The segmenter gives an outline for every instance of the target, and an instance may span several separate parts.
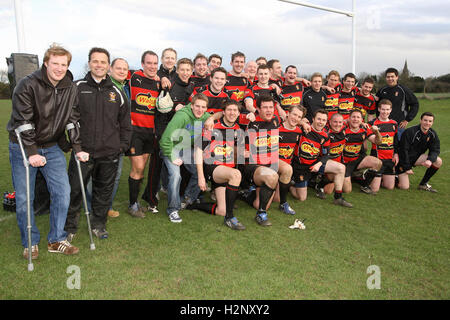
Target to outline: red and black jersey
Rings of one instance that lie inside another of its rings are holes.
[[[357,92],[357,88],[355,87],[349,92],[345,92],[341,90],[339,96],[338,108],[338,112],[343,115],[344,120],[348,119],[351,112],[353,110],[355,97]]]
[[[278,118],[274,116],[271,121],[265,121],[259,116],[257,116],[255,121],[248,123],[246,139],[246,148],[250,153],[249,163],[252,164],[266,165],[276,163],[279,161],[279,128],[280,124]]]
[[[342,88],[342,86],[339,82],[335,87],[335,93],[331,93],[330,91],[326,90],[325,91],[327,95],[327,96],[324,109],[327,111],[328,115],[328,120],[330,120],[332,115],[338,112],[339,100],[340,92]]]
[[[305,164],[311,166],[320,161],[325,164],[328,159],[328,153],[330,142],[328,135],[323,128],[321,132],[316,131],[312,126],[311,131],[308,133],[301,136],[299,144],[295,154],[298,158],[301,164]]]
[[[253,100],[253,105],[256,109],[256,102],[257,98],[264,95],[271,96],[275,101],[279,102],[279,98],[277,94],[276,90],[271,87],[267,88],[263,88],[259,86],[257,84],[252,86],[246,91],[244,98],[244,99],[248,98],[252,98]]]
[[[195,89],[190,98],[189,97],[189,101],[192,101],[192,99],[196,94],[201,93],[205,94],[208,98],[207,111],[208,112],[212,114],[223,111],[223,106],[225,102],[229,100],[229,96],[223,90],[219,93],[215,93],[211,90],[209,85],[199,88]]]
[[[302,98],[304,89],[303,85],[299,82],[295,82],[295,83],[291,85],[285,84],[281,87],[280,102],[281,107],[286,111],[288,110],[291,105],[300,105]]]
[[[344,158],[344,162],[347,163],[358,159],[359,156],[365,153],[364,144],[363,145],[365,139],[374,134],[370,128],[367,129],[360,127],[356,132],[348,127],[344,130],[345,136],[345,144],[343,154]]]
[[[302,130],[298,126],[293,129],[288,129],[282,124],[279,129],[279,159],[284,161],[289,164],[291,164],[295,151],[297,148],[302,134]]]
[[[394,153],[398,153],[397,149],[398,147],[398,139],[397,135],[398,129],[397,121],[390,119],[387,121],[382,121],[378,119],[375,119],[369,122],[370,126],[376,125],[379,129],[379,131],[382,137],[382,142],[380,145],[372,144],[371,156],[372,155],[380,159],[393,159]]]
[[[149,131],[153,132],[155,127],[154,120],[156,101],[160,91],[160,82],[149,78],[145,76],[142,70],[134,72],[130,80],[131,102],[131,122],[134,130],[139,130],[145,132]]]
[[[283,77],[281,77],[278,79],[270,78],[269,81],[269,85],[274,84],[275,84],[279,87],[281,88],[282,87],[285,80]]]
[[[366,118],[366,114],[375,114],[376,112],[376,102],[374,96],[370,94],[369,96],[363,96],[361,92],[357,92],[355,98],[353,107],[362,111],[364,120]]]
[[[192,83],[194,90],[205,86],[208,85],[210,85],[210,77],[207,75],[206,77],[202,78],[195,75],[192,75],[190,78],[189,82]]]
[[[244,100],[245,95],[247,91],[250,87],[250,84],[246,77],[240,76],[235,76],[230,73],[228,73],[224,91],[228,94],[231,99],[236,101],[241,102]]]
[[[339,132],[335,132],[332,130],[328,130],[328,135],[330,140],[329,155],[329,159],[337,162],[342,163],[344,162],[343,157],[343,152],[345,144],[345,136],[344,132],[345,130],[345,126],[343,126],[341,130]]]
[[[216,121],[212,130],[203,130],[202,138],[203,156],[204,162],[208,164],[221,165],[231,167],[235,167],[235,147],[237,143],[238,135],[240,128],[237,122],[229,128],[223,121],[223,117],[220,120]]]

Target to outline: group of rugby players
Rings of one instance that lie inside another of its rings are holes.
[[[362,192],[375,195],[381,186],[393,190],[396,183],[396,173],[407,177],[412,166],[425,165],[431,170],[421,183],[419,189],[435,191],[427,182],[443,162],[439,157],[439,141],[434,131],[435,139],[428,155],[422,155],[427,149],[409,159],[405,159],[402,169],[395,169],[399,162],[399,136],[418,111],[418,101],[406,101],[409,105],[400,112],[400,118],[392,120],[393,100],[382,96],[392,87],[388,81],[387,90],[372,95],[374,80],[368,77],[357,88],[355,75],[349,72],[342,79],[337,71],[330,71],[325,80],[320,73],[314,73],[310,80],[299,78],[296,66],[286,66],[283,74],[280,61],[273,59],[268,61],[262,57],[246,63],[246,56],[239,51],[231,55],[231,71],[222,68],[222,58],[215,53],[209,57],[199,54],[192,60],[185,58],[178,60],[176,51],[171,48],[163,50],[160,69],[157,53],[146,51],[142,56],[142,69],[133,73],[130,80],[133,135],[129,154],[132,168],[129,179],[130,197],[129,213],[136,217],[144,217],[144,211],[158,212],[158,194],[160,182],[167,189],[169,201],[167,213],[172,222],[182,222],[178,211],[182,209],[197,209],[225,217],[225,225],[235,230],[246,229],[233,214],[235,200],[239,197],[257,210],[255,220],[262,226],[271,226],[267,213],[272,201],[279,203],[279,209],[286,214],[296,214],[287,201],[288,192],[301,201],[307,200],[307,186],[313,187],[317,196],[322,199],[334,192],[334,204],[350,208],[354,206],[341,195],[352,191],[352,178],[360,182]],[[196,133],[192,143],[184,146],[193,152],[192,163],[172,156],[165,148],[176,139],[165,132],[165,128],[188,129],[184,124],[178,127],[171,123],[182,108],[191,108],[198,121],[202,121],[203,134]],[[144,209],[137,202],[139,187],[149,154],[151,154],[147,187],[142,197],[150,204]],[[216,203],[205,202],[202,193],[208,189],[208,181],[212,182],[211,197]],[[400,87],[406,100],[413,100],[405,87]],[[391,67],[386,73],[387,78],[393,73],[398,81],[398,72]],[[170,182],[181,174],[181,182],[173,187]],[[404,189],[410,187],[403,177],[398,186]],[[433,122],[435,116],[426,112],[422,117]],[[171,199],[185,195],[179,205]],[[182,168],[173,174],[172,165]],[[367,156],[368,142],[371,142],[371,153]],[[171,99],[167,108],[166,91]],[[211,116],[204,121],[203,112]],[[197,116],[194,107],[200,112]]]

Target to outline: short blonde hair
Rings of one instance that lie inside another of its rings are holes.
[[[59,45],[55,43],[52,43],[45,53],[44,56],[43,62],[45,63],[49,61],[51,55],[58,56],[67,56],[68,62],[68,66],[69,66],[72,59],[72,54],[66,49]]]

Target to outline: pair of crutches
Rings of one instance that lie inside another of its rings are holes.
[[[34,266],[32,260],[32,244],[31,235],[32,231],[31,218],[31,210],[30,187],[30,179],[29,166],[30,164],[26,155],[21,137],[22,132],[35,129],[32,124],[24,124],[15,129],[16,134],[21,152],[26,173],[26,194],[27,216],[27,224],[28,246],[28,271],[34,271]],[[95,251],[95,244],[93,241],[92,233],[88,208],[82,175],[80,162],[75,155],[76,164],[77,165],[81,188],[86,217],[87,217],[88,229],[90,240],[90,249]],[[65,127],[69,130],[74,128],[74,124],[70,124]]]

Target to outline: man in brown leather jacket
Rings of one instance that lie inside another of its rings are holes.
[[[22,244],[24,248],[24,258],[28,256],[27,212],[26,175],[22,154],[15,131],[19,129],[28,163],[30,167],[30,200],[33,200],[36,174],[38,170],[42,173],[47,183],[50,194],[51,203],[50,208],[50,228],[48,236],[48,251],[69,255],[76,254],[79,250],[67,241],[67,234],[64,229],[70,198],[70,187],[67,174],[65,157],[57,142],[65,139],[65,130],[67,129],[72,148],[80,160],[88,158],[88,154],[81,151],[78,120],[80,115],[75,107],[77,103],[77,89],[72,80],[72,76],[68,70],[71,59],[70,52],[59,46],[53,45],[45,52],[44,61],[41,69],[22,79],[15,88],[12,99],[12,113],[7,128],[9,132],[9,150],[13,184],[16,191],[16,216],[21,235]],[[33,208],[31,205],[31,232],[32,258],[36,259],[38,255],[38,244],[40,240],[40,234],[34,220]]]

